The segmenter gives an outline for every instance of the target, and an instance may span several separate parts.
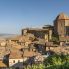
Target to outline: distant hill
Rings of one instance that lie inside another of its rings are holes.
[[[17,35],[15,34],[0,34],[0,38],[6,38],[11,37]]]

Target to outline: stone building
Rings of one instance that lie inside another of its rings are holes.
[[[6,55],[6,41],[4,41],[0,40],[0,60],[3,60],[4,58],[5,53]]]
[[[61,41],[69,41],[69,17],[63,13],[62,13],[58,15],[54,21],[54,31],[57,35],[58,34],[60,42]]]
[[[30,33],[32,34],[37,38],[45,39],[47,41],[51,40],[52,36],[52,29],[46,28],[45,27],[40,29],[36,28],[30,28],[22,29],[22,35],[24,35]]]

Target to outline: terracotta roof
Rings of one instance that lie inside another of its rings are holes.
[[[21,36],[17,36],[10,38],[9,39],[13,41],[13,40],[21,42],[30,42],[32,41],[28,39],[31,37],[34,39],[36,37],[32,34],[26,34],[28,35]]]
[[[9,41],[9,46],[11,46],[13,48],[17,49],[21,49],[23,47],[15,42],[11,41],[10,43]]]
[[[36,55],[38,54],[32,51],[24,51],[24,52],[23,56],[26,57],[31,57]]]
[[[0,67],[7,67],[1,60],[0,62]]]
[[[56,19],[69,19],[69,18],[66,14],[62,13],[60,13],[57,17]]]
[[[50,48],[50,51],[52,51],[58,54],[62,53],[67,54],[69,54],[69,47],[65,47],[67,46],[63,47],[65,46],[61,46],[57,47],[53,48],[54,47]]]
[[[18,51],[13,52],[15,51],[12,52],[10,53],[9,58],[12,59],[19,59],[24,58],[22,56],[22,52]]]
[[[29,36],[27,34],[26,36],[22,36],[19,40],[19,42],[31,42],[31,40],[29,40]]]
[[[9,56],[10,59],[23,59],[23,57],[31,57],[36,55],[38,54],[33,51],[30,51],[26,50],[25,52],[24,50],[24,53],[20,51],[11,51],[10,55]]]

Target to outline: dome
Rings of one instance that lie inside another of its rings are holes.
[[[69,17],[63,13],[60,13],[57,17],[56,19],[69,19]]]

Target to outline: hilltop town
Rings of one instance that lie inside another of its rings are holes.
[[[53,25],[45,25],[41,28],[25,28],[21,30],[21,35],[18,35],[16,36],[3,39],[0,39],[0,67],[16,67],[23,68],[24,65],[32,64],[37,63],[35,64],[42,63],[44,59],[48,57],[50,55],[55,54],[53,53],[59,54],[63,53],[64,54],[69,54],[69,17],[63,13],[60,13],[53,22]]]

